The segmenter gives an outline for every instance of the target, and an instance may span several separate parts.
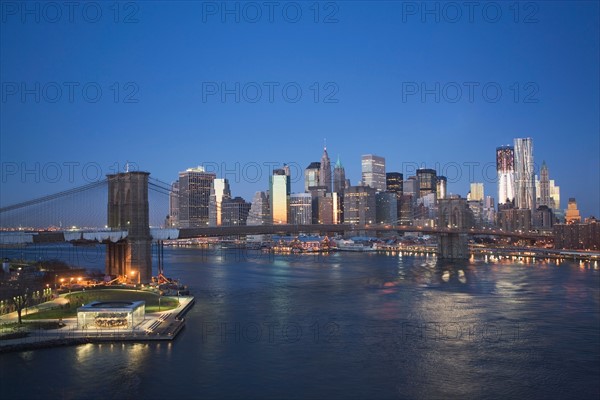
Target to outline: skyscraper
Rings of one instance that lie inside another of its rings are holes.
[[[171,190],[169,194],[169,227],[178,227],[179,221],[179,181],[172,182]]]
[[[544,160],[540,172],[540,181],[539,206],[543,205],[552,208],[554,208],[552,204],[551,205],[550,189],[549,174],[547,166]]]
[[[483,183],[479,183],[473,182],[470,185],[470,196],[469,200],[472,201],[483,201],[484,199],[484,187]]]
[[[231,194],[228,180],[224,178],[215,178],[212,185],[209,203],[209,226],[222,226],[222,204],[224,200],[231,198]]]
[[[390,172],[386,174],[386,191],[391,192],[401,195],[403,192],[403,174],[396,172]]]
[[[333,192],[339,193],[341,195],[343,194],[346,186],[345,170],[342,164],[338,154],[338,157],[334,168],[333,177]]]
[[[306,225],[312,223],[312,197],[310,193],[296,193],[290,195],[290,224],[299,225]]]
[[[445,199],[447,194],[447,178],[444,176],[437,176],[437,199]]]
[[[362,166],[362,181],[363,185],[376,189],[378,191],[386,191],[385,158],[370,154],[362,156],[361,162]]]
[[[497,179],[498,177],[498,204],[504,204],[510,203],[514,202],[515,192],[514,150],[513,146],[501,146],[496,149]]]
[[[557,211],[561,211],[560,200],[560,187],[556,185],[554,180],[549,180],[549,189],[552,205],[553,203],[552,207],[555,212]]]
[[[533,146],[532,138],[515,138],[514,143],[515,179],[516,186],[515,203],[516,207],[522,209],[530,209],[533,215],[536,208],[535,179],[534,173]]]
[[[437,174],[435,170],[431,169],[421,168],[422,169],[417,169],[416,174],[418,179],[419,185],[419,197],[423,197],[431,193],[437,193]]]
[[[355,224],[363,226],[368,224],[372,224],[376,222],[376,190],[368,186],[349,186],[344,193],[344,222],[351,224]]]
[[[222,217],[221,224],[223,226],[239,226],[247,224],[247,220],[251,206],[252,205],[240,197],[236,197],[234,198],[224,198],[221,204],[221,213]]]
[[[289,220],[289,201],[291,184],[290,177],[289,168],[285,166],[281,169],[275,169],[270,179],[270,189],[269,193],[271,214],[273,223],[276,224],[287,224]]]
[[[320,164],[320,174],[319,172],[320,184],[321,186],[325,186],[327,188],[327,192],[332,192],[332,180],[330,160],[325,146],[324,148]]]
[[[305,178],[305,183],[304,188],[307,193],[311,187],[316,187],[321,185],[320,180],[321,162],[311,162],[305,170],[304,176]]]
[[[209,221],[209,208],[210,194],[213,180],[217,177],[214,173],[207,173],[202,166],[195,168],[190,168],[185,171],[179,173],[179,225],[181,228],[200,227],[207,226]]]
[[[255,226],[260,225],[266,225],[271,223],[271,215],[268,195],[264,192],[256,192],[254,196],[248,216],[246,224]]]

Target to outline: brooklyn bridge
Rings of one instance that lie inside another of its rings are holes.
[[[466,202],[462,199],[445,199],[439,201],[437,227],[422,227],[398,225],[309,224],[305,225],[278,224],[183,228],[179,229],[158,227],[164,224],[170,187],[167,183],[151,178],[148,172],[133,171],[108,175],[106,179],[65,191],[0,208],[0,244],[6,246],[66,242],[98,242],[106,245],[106,275],[127,276],[132,271],[139,271],[139,282],[144,283],[150,282],[152,277],[151,243],[165,240],[252,235],[294,235],[305,234],[338,235],[376,234],[384,232],[417,232],[438,237],[438,257],[442,259],[459,260],[469,258],[468,242],[469,236],[482,235],[531,240],[546,238],[534,233],[504,232],[499,230],[473,228],[468,222]],[[98,226],[97,217],[105,213],[106,222],[105,226]]]

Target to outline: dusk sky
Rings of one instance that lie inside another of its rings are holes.
[[[339,156],[353,185],[359,182],[361,154],[375,154],[386,158],[386,170],[412,175],[417,166],[431,168],[448,177],[448,192],[466,196],[471,181],[485,183],[485,194],[496,198],[495,149],[520,137],[533,137],[536,172],[545,159],[551,177],[561,189],[561,208],[566,208],[568,197],[575,197],[583,217],[600,215],[600,159],[599,2],[480,2],[472,11],[462,2],[278,2],[271,11],[267,2],[151,2],[82,2],[72,11],[61,1],[50,7],[45,2],[2,2],[0,70],[2,83],[0,156],[2,164],[0,206],[4,206],[78,186],[123,169],[126,161],[165,182],[173,182],[181,170],[203,164],[229,180],[233,194],[251,201],[255,191],[268,189],[268,171],[285,163],[292,164],[293,192],[303,191],[302,169],[321,157],[325,137],[332,165]]]

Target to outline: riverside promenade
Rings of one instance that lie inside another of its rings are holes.
[[[24,337],[0,340],[0,353],[15,351],[22,351],[40,348],[101,342],[122,342],[129,341],[133,342],[150,341],[168,341],[173,340],[185,325],[185,320],[184,316],[193,305],[195,301],[194,296],[178,296],[179,302],[178,307],[164,312],[148,313],[140,324],[131,329],[105,329],[97,328],[79,329],[76,317],[62,319],[63,327],[55,329],[36,329],[28,331],[28,335]],[[34,312],[48,308],[53,308],[57,304],[48,304],[61,300],[56,299],[29,309],[28,313]],[[17,318],[16,312],[0,316],[0,324],[16,322]],[[56,322],[56,318],[51,320],[35,320],[41,322]]]

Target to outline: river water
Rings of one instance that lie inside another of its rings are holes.
[[[600,395],[600,273],[598,266],[573,262],[549,263],[542,261],[488,263],[481,259],[462,263],[440,262],[435,257],[357,253],[339,253],[328,255],[273,255],[253,251],[169,248],[165,250],[166,274],[187,284],[196,298],[196,304],[187,315],[187,325],[173,343],[91,344],[0,355],[0,398],[80,399],[197,398],[406,398],[417,399],[444,398],[522,398],[541,399],[560,398],[597,399]],[[103,250],[99,247],[74,252],[59,253],[59,258],[85,265],[103,267]],[[30,250],[16,250],[31,258]]]

